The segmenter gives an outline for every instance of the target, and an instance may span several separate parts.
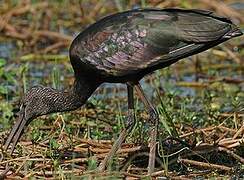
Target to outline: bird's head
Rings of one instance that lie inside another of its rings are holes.
[[[51,111],[53,107],[52,104],[52,98],[54,99],[57,94],[57,90],[53,89],[49,87],[39,86],[35,86],[33,87],[27,91],[22,99],[21,104],[19,115],[23,115],[23,119],[24,118],[27,120],[31,120],[37,117],[42,115],[47,114]]]
[[[23,131],[25,126],[26,126],[34,119],[39,116],[50,113],[50,112],[54,111],[52,104],[53,100],[57,94],[54,89],[46,87],[40,86],[35,86],[28,90],[22,99],[21,102],[20,110],[18,114],[18,118],[10,133],[6,142],[5,141],[4,149],[7,150],[11,142],[13,143],[12,147],[11,148],[11,154],[13,151],[15,146]]]
[[[62,91],[51,88],[50,87],[36,86],[32,88],[26,93],[22,99],[19,113],[18,118],[9,135],[4,145],[4,150],[7,150],[10,144],[12,143],[11,152],[12,153],[25,127],[34,119],[39,116],[56,112],[61,112],[74,110],[82,106],[100,84],[99,82],[84,80],[75,81],[73,88],[69,91]]]

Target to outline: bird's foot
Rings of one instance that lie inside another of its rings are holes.
[[[7,163],[5,170],[4,171],[0,173],[0,180],[4,180],[6,178],[7,174],[10,170],[10,168]]]
[[[157,114],[156,110],[152,109],[149,113],[150,117],[149,121],[151,125],[150,131],[149,134],[150,134],[149,145],[150,150],[149,154],[148,169],[148,174],[150,175],[154,172],[155,164],[156,149],[157,143],[157,134],[159,118],[158,113]]]
[[[106,168],[108,164],[111,160],[117,151],[121,146],[124,141],[133,128],[135,124],[134,111],[133,109],[129,109],[128,111],[128,115],[126,123],[126,128],[123,129],[120,134],[118,138],[114,143],[109,153],[108,154],[100,164],[97,170],[99,172],[103,172]]]
[[[127,135],[127,130],[125,129],[123,129],[120,134],[119,138],[116,140],[107,156],[104,159],[100,164],[97,170],[99,172],[103,172],[106,168],[108,164],[111,160],[117,151],[121,146],[121,145],[125,139]]]

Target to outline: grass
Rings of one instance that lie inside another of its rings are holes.
[[[241,39],[235,39],[191,59],[185,59],[170,67],[156,72],[142,81],[143,87],[160,114],[159,141],[157,168],[158,176],[177,177],[200,177],[205,178],[224,177],[228,178],[243,175],[243,164],[233,156],[232,152],[243,158],[243,131],[238,134],[243,126],[243,65],[226,53],[225,48],[229,49],[235,56],[237,60],[243,56],[244,52],[241,48],[237,51]],[[89,100],[84,107],[74,112],[48,115],[33,121],[27,129],[22,138],[13,157],[7,157],[7,160],[12,160],[11,165],[15,171],[13,178],[23,177],[65,179],[100,177],[102,176],[93,172],[110,148],[112,143],[119,135],[121,129],[125,127],[127,102],[126,98],[125,85],[106,85],[101,88]],[[16,52],[9,57],[0,57],[0,127],[1,143],[6,138],[8,131],[15,120],[19,105],[19,99],[27,89],[36,84],[41,84],[60,89],[69,88],[73,80],[73,72],[67,58],[67,45],[44,54],[46,47],[55,44],[55,40],[44,37],[37,40],[35,45],[31,45],[30,39],[18,40],[12,37]],[[135,5],[134,1],[106,1],[105,5],[100,7],[98,1],[82,1],[83,5],[81,9],[77,6],[78,1],[73,4],[65,1],[51,1],[48,9],[52,14],[49,30],[61,33],[65,32],[72,35],[78,32],[88,24],[94,21],[104,14],[129,9],[132,5],[153,6],[154,2],[138,1]],[[125,177],[150,179],[145,174],[147,165],[148,153],[147,145],[149,125],[147,121],[148,116],[141,102],[136,98],[136,125],[123,147],[121,153],[116,156],[110,166],[109,171],[102,174],[111,179],[120,179]],[[9,21],[17,26],[29,22],[38,29],[44,25],[42,14],[47,12],[41,8],[35,12],[39,15],[29,12],[20,15]],[[217,170],[192,164],[183,163],[186,158],[199,162],[207,162],[211,164],[217,164],[233,168],[231,171]],[[2,13],[10,11],[16,5],[20,4],[16,1],[8,1],[0,8]],[[187,1],[179,1],[177,6],[186,7],[201,8],[202,4],[192,4]],[[219,151],[218,144],[230,151]],[[96,7],[97,11],[93,12],[91,7]],[[33,1],[33,4],[38,4],[38,1]],[[4,166],[0,164],[0,170]],[[4,32],[0,32],[5,36]],[[228,142],[231,138],[232,142]],[[119,171],[122,167],[123,171]]]

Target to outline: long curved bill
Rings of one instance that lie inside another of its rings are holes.
[[[25,117],[25,109],[21,106],[17,122],[16,122],[11,131],[4,145],[4,149],[6,152],[12,141],[12,145],[10,151],[10,155],[12,154],[19,139],[23,131],[25,126],[27,123],[27,121]]]

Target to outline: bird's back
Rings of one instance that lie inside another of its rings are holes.
[[[92,25],[78,35],[73,42],[70,49],[71,62],[77,75],[82,73],[93,72],[99,75],[108,81],[112,82],[134,80],[138,80],[148,73],[160,68],[166,67],[180,59],[205,50],[231,38],[242,34],[238,29],[229,19],[215,15],[210,11],[195,10],[167,9],[162,10],[150,9],[139,10],[139,9],[115,14],[103,19]]]

